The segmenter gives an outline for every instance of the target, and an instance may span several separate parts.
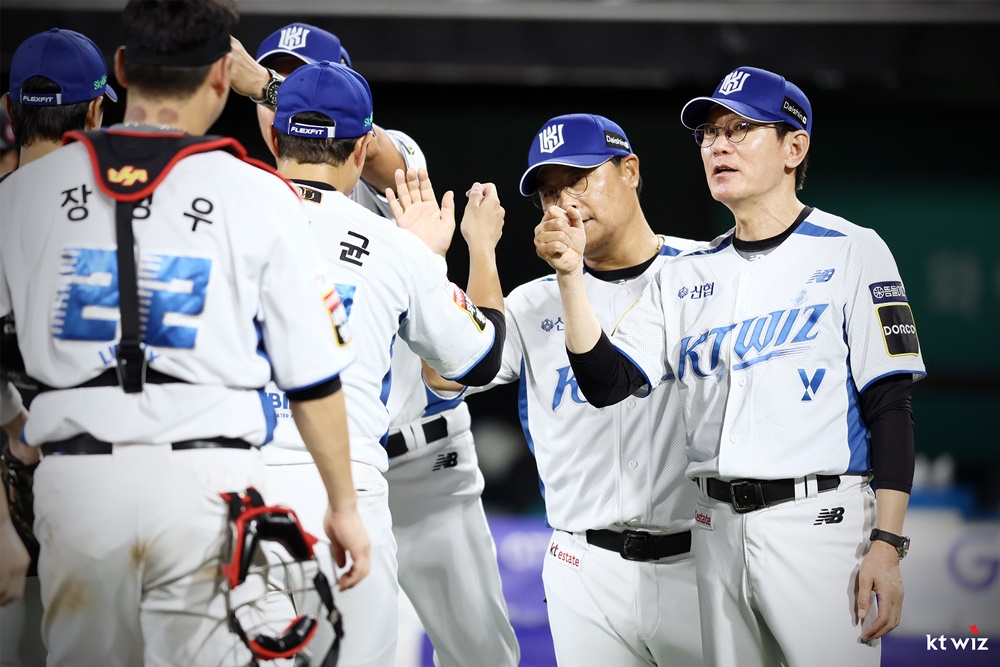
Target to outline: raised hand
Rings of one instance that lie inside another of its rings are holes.
[[[464,212],[461,224],[461,230],[463,237],[470,248],[480,248],[493,250],[501,237],[504,223],[505,210],[500,203],[495,185],[491,183],[482,184],[476,181],[467,193],[469,199]]]
[[[450,191],[444,193],[439,207],[427,171],[421,167],[420,169],[408,168],[405,173],[401,168],[395,171],[396,192],[391,188],[386,189],[386,196],[398,226],[415,234],[438,255],[445,256],[453,238],[456,224],[455,219],[454,192]]]
[[[551,206],[546,210],[541,222],[535,228],[535,245],[537,255],[545,261],[559,274],[570,274],[581,270],[586,242],[586,235],[581,215],[575,208],[563,209],[557,206]]]

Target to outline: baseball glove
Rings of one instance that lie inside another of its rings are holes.
[[[13,524],[31,558],[31,564],[27,576],[35,576],[37,572],[37,562],[39,551],[39,544],[32,529],[34,519],[33,504],[33,476],[38,464],[26,465],[10,453],[7,439],[4,433],[2,450],[0,454],[0,470]]]

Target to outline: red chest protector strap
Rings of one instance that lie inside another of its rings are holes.
[[[149,196],[181,159],[194,154],[218,150],[224,150],[241,159],[246,159],[246,150],[235,139],[220,137],[198,137],[181,134],[159,134],[107,131],[73,132],[64,135],[64,143],[82,142],[87,148],[95,174],[95,180],[102,192],[116,201],[115,222],[121,335],[114,372],[108,371],[89,382],[88,386],[120,386],[125,393],[140,393],[147,379],[147,359],[141,344],[142,338],[140,317],[134,234],[132,225],[135,206]],[[157,381],[181,381],[157,372]]]

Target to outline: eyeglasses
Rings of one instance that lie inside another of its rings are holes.
[[[755,123],[739,118],[735,118],[726,123],[724,127],[708,123],[698,126],[693,132],[694,140],[702,149],[712,146],[720,134],[724,133],[728,141],[734,144],[742,142],[751,130],[762,127],[776,127],[776,124]]]
[[[566,173],[560,185],[546,185],[538,188],[531,199],[536,206],[544,211],[550,206],[556,205],[563,190],[575,198],[582,196],[586,191],[588,186],[588,174],[594,170],[592,169],[586,171],[576,170]]]

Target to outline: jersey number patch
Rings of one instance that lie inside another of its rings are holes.
[[[204,258],[151,254],[141,256],[138,271],[140,318],[144,342],[148,345],[169,348],[193,349],[198,328],[184,318],[196,317],[203,312],[212,261]],[[66,248],[63,253],[61,271],[62,277],[53,313],[53,335],[58,339],[80,341],[113,341],[116,337],[120,319],[117,256],[116,250],[85,248]]]

